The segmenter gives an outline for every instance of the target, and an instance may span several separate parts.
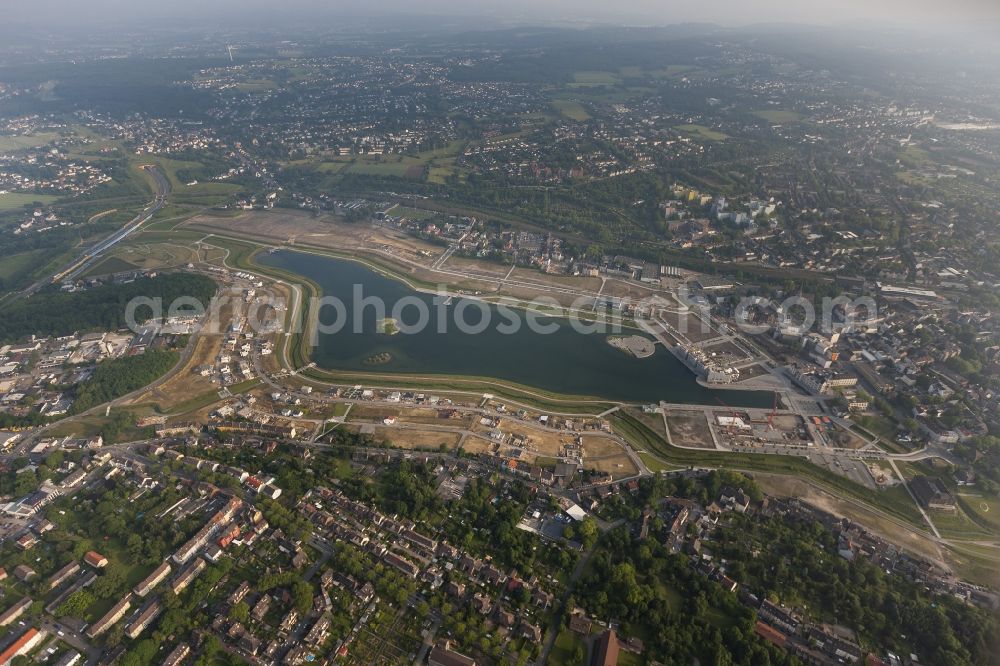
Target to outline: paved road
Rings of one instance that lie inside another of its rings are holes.
[[[332,556],[334,551],[332,546],[322,537],[314,533],[309,542],[310,545],[320,551],[321,556],[317,561],[313,563],[303,576],[304,580],[309,581],[318,571]]]
[[[157,388],[173,378],[186,367],[197,346],[197,341],[200,334],[196,334],[191,337],[187,345],[182,351],[178,362],[173,368],[156,380],[132,392],[117,398],[109,402],[98,405],[84,412],[64,418],[38,428],[22,439],[10,453],[10,455],[21,455],[28,450],[33,443],[51,429],[62,426],[80,419],[100,413],[128,402]],[[206,319],[210,314],[206,313]]]
[[[72,631],[67,627],[56,621],[51,620],[46,617],[38,622],[38,629],[57,637],[74,648],[84,656],[86,664],[96,664],[102,653],[102,649],[93,646],[82,636]]]
[[[895,474],[900,479],[924,520],[931,530],[938,541],[942,540],[941,535],[929,515],[924,509],[921,503],[914,494],[910,487],[909,483],[900,471],[894,460],[890,460],[890,464]]]
[[[574,569],[568,581],[559,603],[563,606],[563,610],[573,610],[565,608],[566,602],[573,593],[578,582],[586,570],[589,563],[597,549],[602,537],[605,533],[618,527],[625,523],[624,519],[620,519],[610,524],[606,525],[594,546],[581,557]],[[557,627],[550,626],[547,630],[542,649],[538,658],[534,666],[544,666],[548,661],[549,656],[558,635]]]
[[[426,662],[426,657],[430,650],[433,646],[436,635],[442,625],[443,619],[435,618],[432,622],[431,626],[428,628],[427,633],[416,656],[413,661],[413,666],[420,666]]]
[[[86,270],[106,251],[132,234],[166,205],[167,197],[171,190],[170,183],[158,167],[152,166],[147,166],[143,169],[151,175],[156,183],[157,193],[153,200],[134,218],[124,227],[103,241],[85,251],[78,259],[51,277],[44,278],[36,282],[21,292],[20,296],[29,296],[55,281],[75,278]]]

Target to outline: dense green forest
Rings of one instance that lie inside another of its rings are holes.
[[[794,663],[790,654],[767,644],[754,635],[754,611],[738,602],[737,596],[694,570],[685,556],[671,554],[655,539],[635,540],[626,526],[606,533],[577,589],[577,598],[566,605],[568,609],[578,602],[593,616],[621,622],[624,636],[642,636],[649,655],[666,663],[679,664],[701,663],[722,664],[771,664]]]
[[[0,413],[0,429],[9,430],[17,430],[42,425],[47,422],[48,418],[37,411],[30,411],[27,415],[21,416],[17,416],[6,412]]]
[[[75,387],[75,399],[72,410],[75,415],[98,405],[134,391],[154,381],[166,373],[178,362],[179,354],[175,351],[149,351],[137,356],[108,360],[98,364],[93,374],[89,379]]]
[[[171,302],[182,297],[192,297],[206,306],[216,290],[215,282],[204,276],[179,273],[139,279],[127,284],[109,284],[78,292],[63,292],[53,287],[24,299],[14,301],[0,310],[0,342],[11,342],[35,336],[62,336],[90,330],[117,330],[126,327],[126,309],[130,300],[141,297],[159,299],[166,314]],[[140,323],[150,318],[153,314],[148,307],[138,308],[135,314]]]
[[[40,62],[34,64],[0,68],[0,78],[9,83],[39,89],[47,81],[54,85],[53,95],[44,98],[39,94],[9,96],[0,103],[0,113],[11,116],[38,112],[40,106],[48,112],[66,112],[81,108],[94,108],[120,113],[154,113],[165,116],[201,117],[212,104],[209,93],[176,84],[201,69],[225,62],[216,58],[111,59],[70,61]]]

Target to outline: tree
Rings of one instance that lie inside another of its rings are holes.
[[[56,617],[63,617],[68,616],[82,618],[87,610],[96,600],[93,593],[85,589],[81,589],[70,595],[56,610]]]
[[[300,579],[293,582],[292,587],[292,595],[294,599],[294,608],[302,615],[308,612],[312,606],[313,590],[310,584],[304,580]]]
[[[38,487],[39,481],[34,471],[29,470],[20,472],[15,475],[14,494],[18,496],[25,495],[33,491]]]
[[[92,589],[95,595],[101,598],[105,598],[115,596],[122,592],[125,585],[125,581],[123,575],[118,567],[112,566],[105,569],[92,586]]]
[[[591,516],[587,516],[584,520],[580,521],[577,529],[579,539],[584,548],[589,550],[595,543],[599,534],[599,528],[595,519]]]
[[[247,602],[241,601],[235,604],[234,604],[229,613],[229,618],[237,622],[244,624],[248,623],[250,610]]]
[[[129,557],[130,561],[137,562],[140,560],[143,548],[143,539],[137,533],[131,533],[126,540],[126,551]]]
[[[168,304],[183,296],[192,297],[207,307],[208,302],[217,289],[211,278],[195,274],[177,273],[149,278],[142,278],[127,284],[100,286],[78,292],[63,292],[55,288],[40,291],[30,297],[13,302],[4,307],[4,315],[0,320],[0,342],[10,342],[33,335],[46,336],[62,336],[78,331],[103,330],[115,330],[127,327],[126,310],[128,302],[138,297],[160,298],[162,303]],[[142,308],[134,314],[141,324],[154,314],[147,308]]]
[[[157,650],[157,643],[150,639],[145,639],[134,645],[134,647],[125,654],[121,662],[122,666],[141,666],[154,662]]]
[[[137,356],[106,360],[97,365],[93,374],[88,380],[76,386],[74,390],[75,398],[71,411],[76,415],[95,406],[129,393],[152,382],[175,366],[180,355],[175,351],[152,350]],[[111,424],[104,427],[109,439],[113,441],[118,432],[132,421],[126,412],[119,412]]]
[[[57,469],[62,465],[64,458],[64,454],[62,450],[57,450],[52,452],[45,457],[45,465],[53,470]]]

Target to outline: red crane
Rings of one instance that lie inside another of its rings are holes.
[[[773,421],[776,414],[778,403],[778,393],[774,391],[773,398],[773,404],[772,409],[768,417],[768,430],[774,430]]]
[[[730,411],[730,415],[734,418],[739,418],[736,410],[725,403],[719,396],[715,396],[716,401],[728,410]]]
[[[739,418],[736,410],[725,403],[719,396],[715,396],[716,401],[720,403],[724,407],[730,411],[730,415],[732,420],[727,428],[727,432],[731,437],[735,435],[735,421]]]

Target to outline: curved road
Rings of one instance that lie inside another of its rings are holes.
[[[141,167],[154,178],[156,185],[157,192],[154,198],[140,213],[121,229],[102,241],[88,249],[77,259],[51,277],[44,278],[36,282],[21,292],[20,296],[29,296],[51,283],[66,279],[72,279],[78,276],[91,266],[106,251],[129,236],[138,229],[166,205],[167,197],[172,190],[169,181],[158,167],[151,165]]]

